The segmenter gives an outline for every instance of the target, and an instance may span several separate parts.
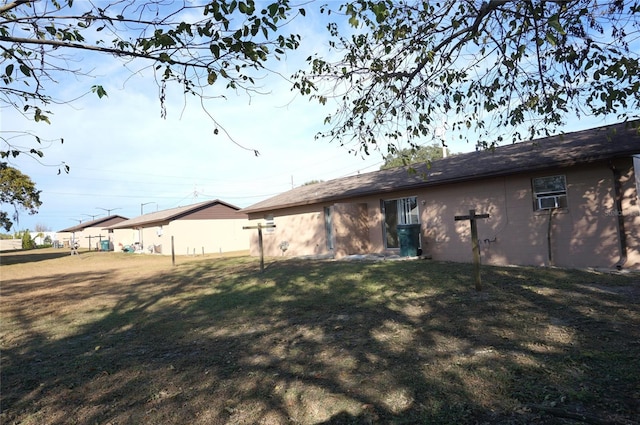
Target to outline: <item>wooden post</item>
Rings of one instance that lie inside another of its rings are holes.
[[[260,257],[260,272],[262,273],[264,270],[264,258],[263,241],[262,228],[274,228],[277,226],[274,224],[269,224],[263,225],[262,223],[258,223],[257,226],[243,226],[243,229],[258,229],[258,238]]]
[[[259,222],[258,227],[258,238],[259,242],[260,258],[260,272],[262,273],[264,270],[264,262],[263,241],[263,237],[261,224]]]
[[[73,231],[72,236],[69,241],[69,245],[71,250],[70,255],[79,255],[77,249],[77,245],[76,247],[77,242],[75,236],[75,231],[74,233]]]
[[[171,236],[171,249],[172,261],[172,265],[175,266],[175,257],[174,240],[174,236]]]
[[[470,209],[468,215],[458,216],[454,217],[455,221],[466,220],[470,220],[471,231],[472,247],[474,270],[474,275],[475,287],[478,292],[482,290],[480,270],[480,250],[477,232],[477,219],[490,218],[489,214],[480,214],[476,215],[474,209]]]

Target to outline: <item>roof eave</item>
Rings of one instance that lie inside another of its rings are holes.
[[[477,174],[443,179],[432,181],[423,181],[411,183],[398,187],[379,189],[380,188],[360,191],[356,193],[347,192],[343,194],[307,200],[300,202],[289,203],[273,206],[260,207],[255,209],[249,208],[240,210],[248,214],[253,214],[284,209],[318,204],[337,201],[352,198],[360,198],[378,194],[398,192],[427,187],[434,187],[449,184],[461,183],[479,179],[483,179],[528,173],[541,171],[553,168],[567,168],[572,166],[610,160],[623,157],[633,156],[633,152],[610,155],[603,155],[587,158],[557,160],[551,163],[542,164],[533,166],[523,169],[519,167],[515,167],[501,170],[497,172],[493,171]]]

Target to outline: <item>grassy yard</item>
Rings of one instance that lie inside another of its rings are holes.
[[[471,266],[423,261],[346,262],[272,259],[262,275],[254,258],[179,257],[175,268],[167,257],[111,253],[84,252],[79,256],[56,256],[54,251],[21,256],[4,253],[0,258],[1,424],[406,424],[413,423],[464,424],[635,424],[640,416],[640,276],[534,268],[483,267],[484,292],[476,293],[471,277]]]

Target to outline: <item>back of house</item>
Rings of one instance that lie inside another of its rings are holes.
[[[455,220],[456,216],[469,215],[470,210],[489,216],[475,221],[483,264],[553,266],[584,268],[626,268],[640,270],[640,204],[639,199],[640,134],[636,123],[625,123],[499,147],[492,151],[473,152],[433,161],[430,165],[419,164],[353,176],[296,188],[244,209],[251,223],[273,223],[276,227],[263,230],[263,249],[266,256],[326,256],[338,258],[354,254],[401,255],[406,228],[415,228],[420,253],[437,261],[472,262],[470,220]],[[251,239],[251,253],[256,256],[259,251],[257,235]]]

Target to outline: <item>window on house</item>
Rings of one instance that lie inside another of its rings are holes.
[[[534,210],[536,211],[567,207],[567,197],[566,180],[564,175],[558,175],[556,176],[552,176],[536,178],[532,180],[534,200]]]
[[[385,248],[399,248],[399,244],[397,228],[398,224],[419,224],[419,215],[417,197],[404,198],[382,201],[383,212],[384,216]]]
[[[274,225],[275,223],[273,214],[268,214],[270,215],[265,215],[264,220],[265,218],[266,224],[267,225]],[[265,233],[270,234],[268,233],[273,233],[275,232],[275,228],[273,227],[268,227],[265,229]]]

